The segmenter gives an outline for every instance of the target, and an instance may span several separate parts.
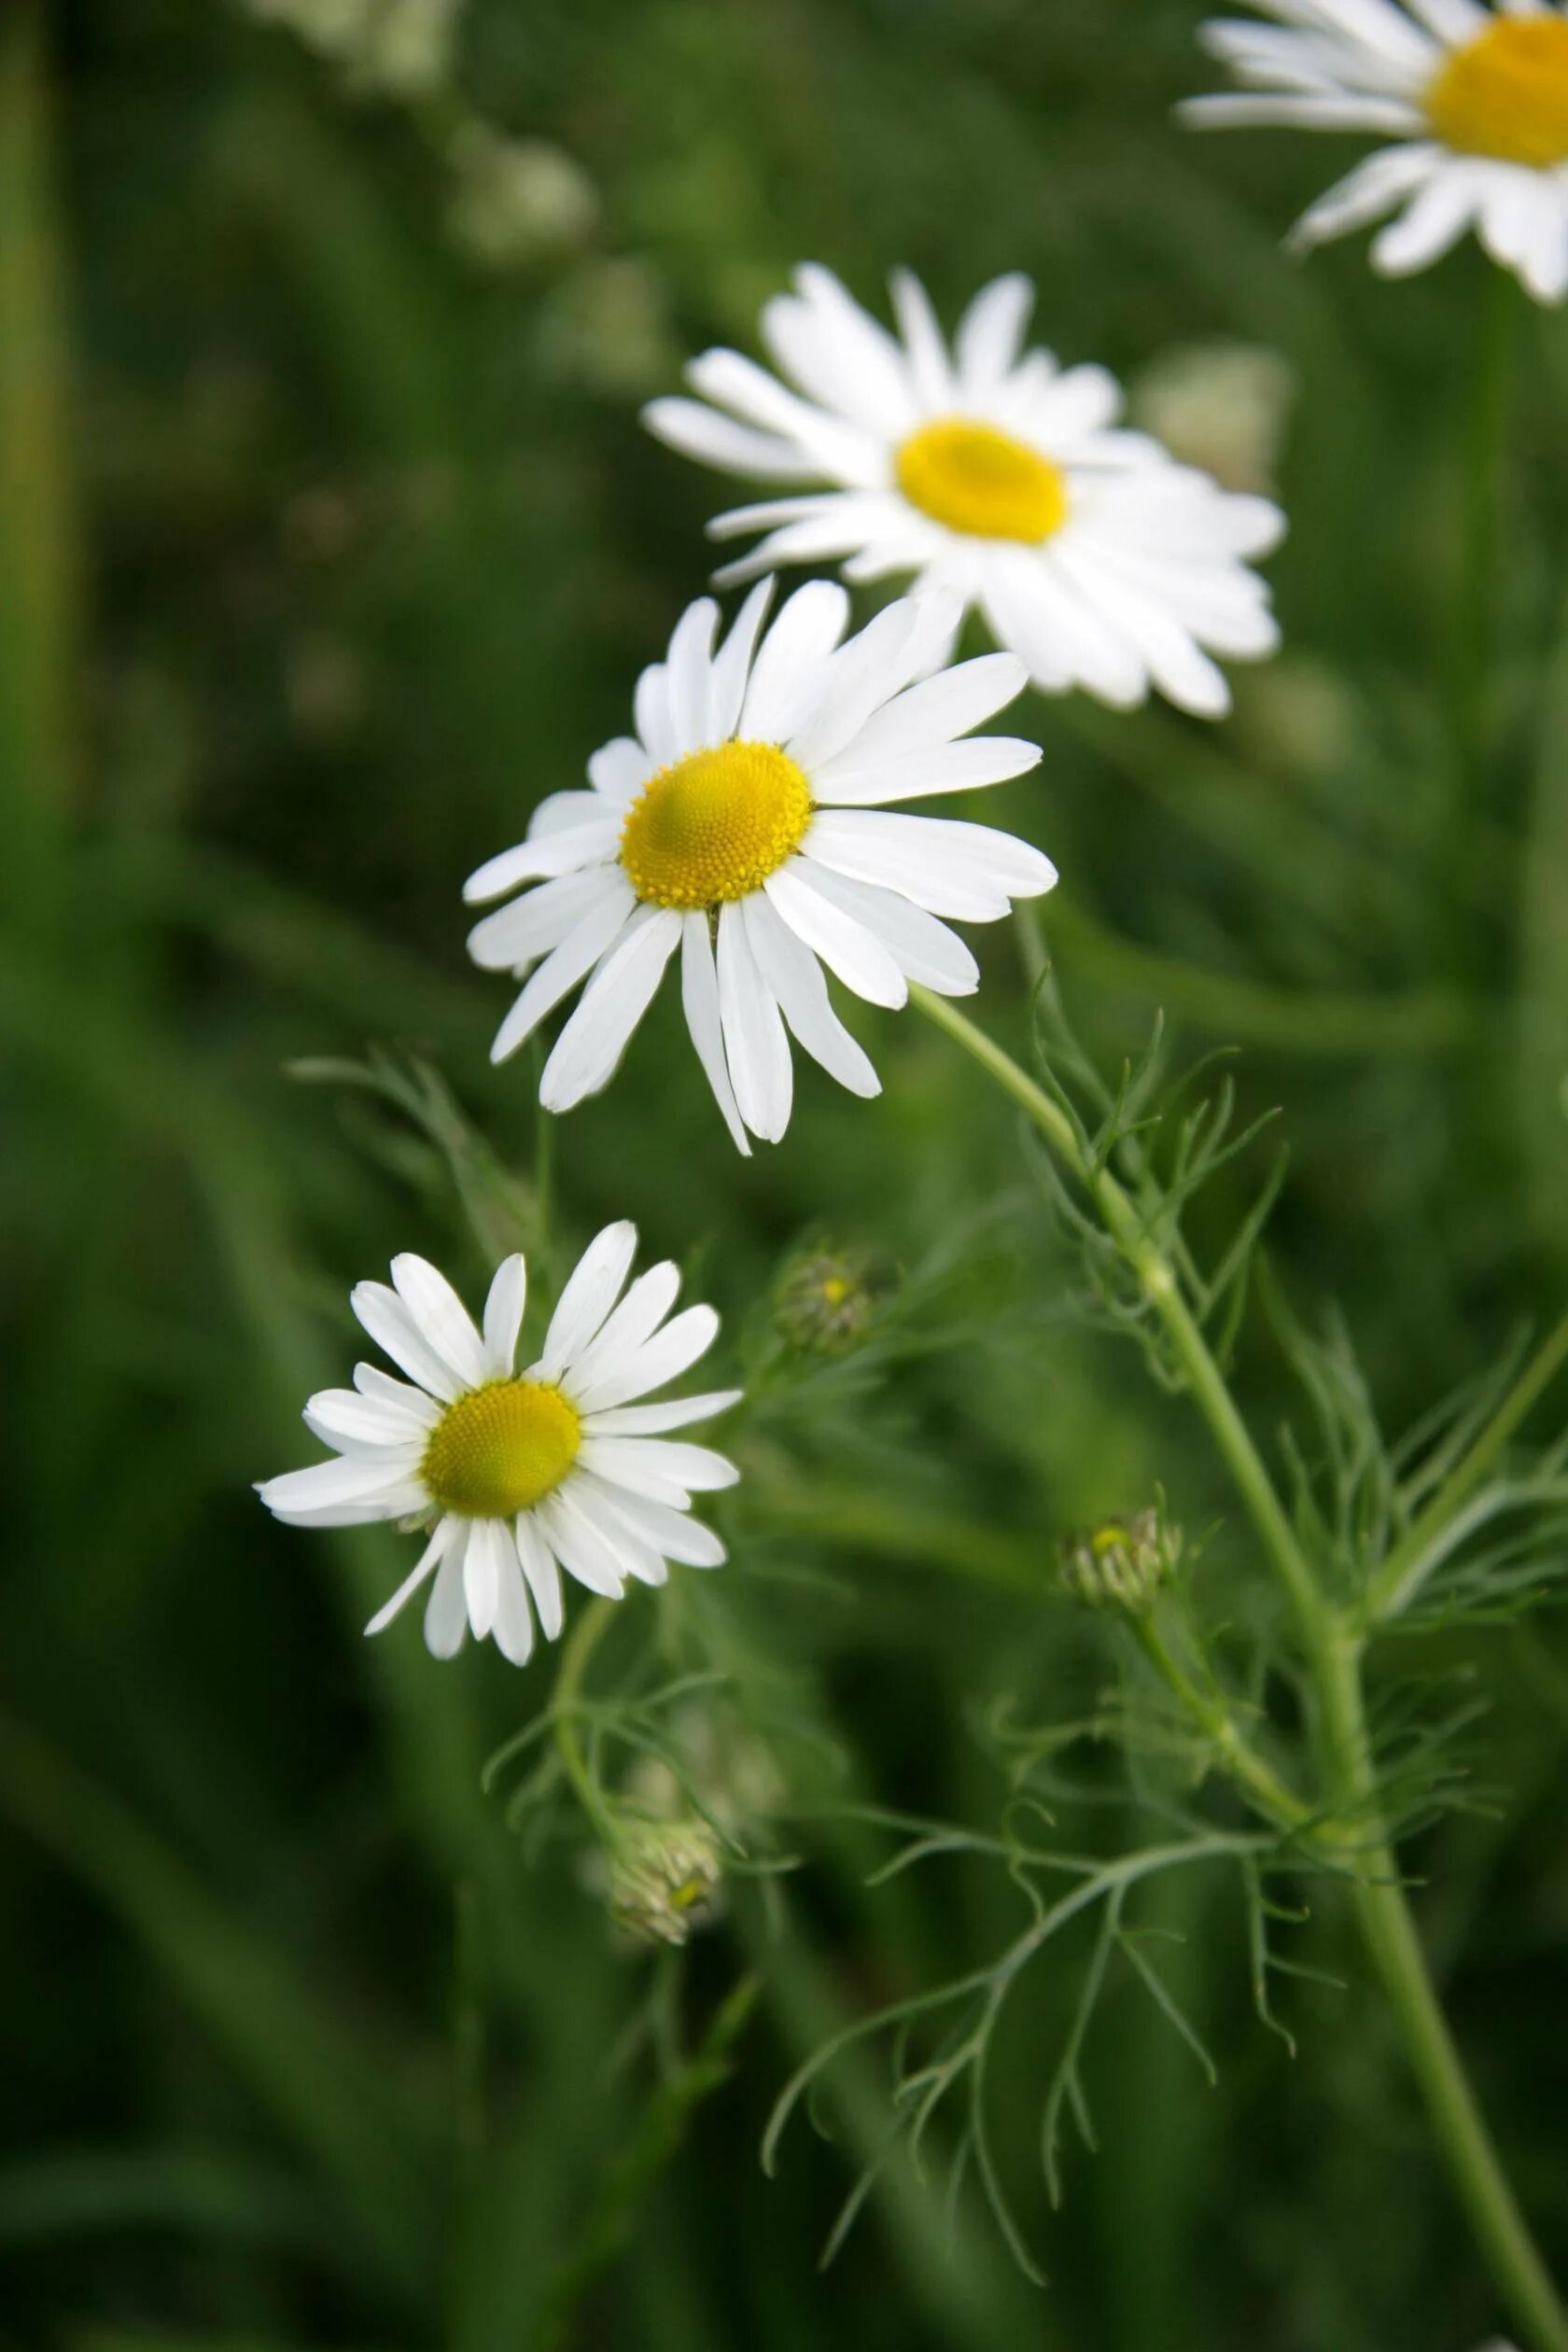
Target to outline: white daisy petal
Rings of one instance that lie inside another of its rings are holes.
[[[469,934],[468,950],[472,960],[485,970],[519,972],[566,941],[583,921],[610,901],[624,904],[629,895],[620,866],[599,865],[548,881],[481,919]]]
[[[514,1535],[522,1571],[543,1632],[552,1641],[559,1638],[565,1616],[559,1565],[538,1524],[534,1512],[520,1513],[514,1524]]]
[[[601,1507],[613,1513],[632,1533],[667,1558],[681,1564],[701,1568],[722,1566],[728,1556],[725,1546],[714,1531],[675,1507],[651,1499],[605,1488],[600,1495]]]
[[[484,1308],[483,1335],[488,1372],[491,1378],[508,1379],[512,1376],[526,1293],[525,1262],[521,1253],[515,1253],[501,1262],[492,1281]]]
[[[907,269],[893,272],[890,282],[893,303],[903,335],[917,400],[929,414],[945,414],[952,409],[957,392],[947,349],[923,286]]]
[[[845,1088],[865,1099],[880,1094],[880,1081],[866,1054],[833,1013],[820,967],[812,953],[785,921],[765,893],[755,893],[741,907],[749,943],[764,983],[777,1003],[787,1024],[803,1048]]]
[[[483,1518],[470,1523],[465,1559],[464,1583],[469,1623],[476,1639],[487,1638],[494,1627],[499,1603],[503,1572],[517,1558],[507,1521]]]
[[[764,306],[761,323],[763,340],[778,363],[810,399],[877,435],[908,431],[916,421],[916,403],[907,360],[895,339],[854,301],[830,271],[808,263],[795,273],[796,294],[777,297]]]
[[[529,1376],[555,1382],[593,1340],[619,1297],[635,1257],[637,1228],[626,1220],[604,1227],[588,1247],[564,1288],[548,1328],[541,1358]]]
[[[812,900],[852,927],[864,944],[862,953],[880,952],[900,976],[900,1003],[906,994],[905,982],[917,981],[945,995],[971,994],[978,985],[979,968],[966,944],[939,919],[894,890],[852,878],[804,859],[785,871],[791,881],[798,875]],[[804,930],[802,933],[837,974],[861,994],[870,994]],[[776,901],[793,925],[796,910],[784,905],[776,896]]]
[[[711,740],[718,742],[735,734],[749,678],[756,641],[774,593],[775,582],[771,577],[760,581],[752,590],[712,664],[708,717]]]
[[[739,903],[727,903],[721,909],[717,958],[717,977],[721,1028],[727,1061],[740,1115],[751,1131],[768,1141],[778,1141],[787,1128],[792,1099],[792,1071],[786,1034],[778,1008],[759,972],[746,934]]]
[[[620,1494],[585,1469],[571,1481],[570,1502],[626,1574],[647,1586],[661,1587],[668,1581],[668,1566],[660,1552],[631,1526],[628,1517],[615,1507]],[[684,1509],[686,1498],[672,1507]]]
[[[649,778],[651,769],[646,749],[633,737],[618,737],[599,748],[588,760],[587,772],[595,791],[623,808],[634,800]]]
[[[897,1009],[908,1001],[905,972],[882,940],[820,887],[821,869],[798,857],[771,877],[765,886],[767,896],[794,932],[847,987],[868,1001]]]
[[[588,1388],[603,1374],[611,1373],[651,1337],[672,1308],[680,1289],[680,1269],[671,1261],[663,1261],[638,1277],[605,1323],[590,1346],[573,1362],[567,1385],[571,1395]]]
[[[848,750],[814,774],[814,786],[831,782],[839,766],[851,760],[856,765],[919,754],[965,735],[1016,697],[1028,683],[1028,665],[1013,652],[998,652],[970,660],[906,688],[868,719]]]
[[[355,1389],[365,1398],[399,1407],[427,1429],[440,1418],[440,1407],[425,1390],[397,1379],[372,1365],[362,1362],[356,1365],[353,1376]]]
[[[527,1663],[535,1645],[534,1620],[520,1564],[518,1546],[510,1540],[500,1561],[493,1635],[496,1645],[511,1664],[521,1666]]]
[[[437,1526],[413,1570],[389,1599],[372,1617],[364,1629],[367,1638],[378,1635],[389,1625],[434,1571],[455,1538],[459,1523],[444,1517]]]
[[[735,1101],[724,1052],[718,986],[707,912],[693,910],[684,916],[682,925],[682,1001],[689,1032],[727,1127],[743,1155],[750,1156],[750,1144]]]
[[[463,893],[466,903],[476,903],[506,894],[525,882],[555,877],[581,867],[606,862],[617,852],[621,825],[616,818],[595,817],[591,821],[522,844],[491,859],[468,877]]]
[[[582,1416],[585,1434],[607,1436],[616,1435],[636,1436],[654,1435],[695,1424],[727,1411],[742,1399],[742,1390],[731,1390],[595,1411]]]
[[[320,1391],[308,1400],[304,1414],[313,1429],[329,1444],[422,1447],[440,1412],[421,1392],[406,1389],[398,1400],[365,1394],[355,1389]]]
[[[606,874],[604,888],[561,943],[551,951],[532,973],[499,1029],[489,1051],[492,1063],[500,1064],[520,1049],[542,1020],[615,946],[637,915],[637,897],[628,877],[618,867]]]
[[[661,1387],[683,1373],[705,1353],[717,1335],[720,1321],[713,1308],[699,1304],[675,1317],[640,1349],[589,1384],[574,1388],[573,1401],[584,1416],[596,1416],[611,1407],[627,1404]]]
[[[483,1343],[455,1290],[441,1272],[419,1255],[405,1252],[393,1259],[391,1268],[394,1286],[427,1344],[467,1386],[478,1385],[488,1376]]]
[[[900,800],[936,796],[973,790],[1013,778],[1037,766],[1043,755],[1040,746],[1021,738],[989,737],[940,745],[924,753],[862,762],[858,744],[832,764],[832,774],[820,773],[813,779],[817,799],[826,806],[874,806]]]
[[[738,1483],[739,1472],[727,1458],[705,1447],[646,1438],[600,1436],[585,1439],[581,1456],[583,1465],[613,1484],[624,1485],[637,1492],[656,1492],[658,1499],[666,1499],[670,1486],[686,1492],[721,1490]]]
[[[633,1032],[656,990],[666,965],[680,938],[680,917],[674,909],[642,907],[631,917],[617,942],[599,963],[547,1062],[541,1079],[539,1099],[544,1108],[561,1113],[603,1087],[610,1078]]]
[[[879,811],[829,810],[815,817],[802,847],[807,858],[850,878],[891,887],[934,914],[984,921],[1005,916],[1014,898],[1042,895],[1056,885],[1056,869],[1042,853],[1010,834],[956,820],[906,817]]]
[[[468,1606],[465,1583],[465,1561],[472,1528],[467,1523],[456,1523],[453,1542],[441,1559],[427,1606],[424,1622],[424,1638],[429,1653],[439,1659],[453,1659],[461,1648],[468,1630]]]
[[[955,357],[963,400],[976,404],[985,402],[1005,380],[1016,360],[1034,300],[1034,287],[1029,277],[1014,273],[992,281],[974,297],[960,320],[955,339]]]
[[[744,739],[783,743],[792,732],[799,713],[820,693],[824,670],[848,623],[849,602],[846,592],[834,583],[813,581],[785,600],[757,651],[737,731]]]
[[[258,1489],[261,1501],[276,1517],[291,1519],[320,1511],[353,1509],[367,1520],[397,1515],[407,1506],[398,1501],[408,1482],[399,1470],[382,1462],[339,1457],[264,1481]]]
[[[1420,190],[1400,217],[1379,233],[1371,247],[1372,265],[1386,275],[1402,276],[1422,270],[1447,253],[1472,223],[1478,207],[1479,189],[1474,175],[1459,166],[1449,166],[1435,174]]]
[[[627,1570],[623,1558],[595,1524],[572,1503],[569,1483],[543,1499],[535,1510],[539,1529],[562,1566],[577,1582],[602,1597],[619,1600],[623,1595]]]
[[[679,748],[669,693],[667,668],[661,663],[647,666],[639,675],[634,692],[634,715],[638,737],[654,766],[665,766],[678,756]]]
[[[794,482],[812,479],[818,470],[814,457],[804,455],[792,441],[746,426],[700,401],[668,396],[647,403],[641,413],[644,426],[667,446],[702,463],[751,478]]]
[[[461,1386],[450,1366],[428,1344],[401,1299],[389,1287],[372,1281],[358,1283],[351,1295],[352,1310],[370,1337],[429,1394],[449,1404]]]
[[[687,608],[672,634],[667,657],[668,691],[671,719],[678,756],[706,746],[715,738],[710,715],[710,684],[714,638],[719,618],[717,604],[709,597],[701,598]]]

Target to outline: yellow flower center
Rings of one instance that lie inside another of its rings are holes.
[[[968,535],[1037,544],[1053,536],[1068,518],[1070,503],[1063,471],[1037,451],[993,427],[955,417],[940,419],[920,427],[899,449],[895,465],[899,486],[913,505],[947,527]]]
[[[1448,59],[1425,92],[1425,108],[1433,132],[1452,150],[1541,168],[1568,163],[1568,22],[1555,15],[1499,18]]]
[[[496,1380],[462,1395],[450,1406],[429,1435],[419,1473],[433,1501],[463,1519],[506,1518],[531,1507],[556,1487],[578,1455],[581,1426],[576,1410],[555,1387],[526,1379]]]
[[[811,819],[814,803],[802,769],[776,745],[730,741],[690,754],[654,775],[632,806],[623,831],[619,858],[641,901],[664,907],[700,909],[744,898],[761,887],[796,850]]]

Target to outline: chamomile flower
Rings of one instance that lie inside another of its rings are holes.
[[[1268,22],[1220,20],[1204,27],[1204,42],[1232,71],[1243,91],[1188,102],[1183,113],[1199,124],[1272,124],[1380,134],[1389,140],[1307,211],[1293,241],[1306,248],[1393,216],[1371,245],[1372,263],[1386,275],[1407,275],[1435,262],[1472,227],[1493,260],[1515,273],[1539,301],[1556,304],[1568,293],[1568,16],[1546,0],[1246,0]]]
[[[951,590],[982,611],[993,637],[1022,658],[1037,686],[1053,693],[1080,686],[1116,707],[1136,706],[1153,687],[1190,712],[1217,717],[1230,707],[1227,684],[1211,654],[1254,660],[1279,642],[1266,585],[1244,561],[1272,548],[1283,528],[1279,509],[1260,497],[1230,495],[1144,436],[1118,428],[1122,389],[1103,367],[1060,368],[1048,351],[1023,348],[1033,287],[1019,274],[996,279],[970,303],[949,351],[921,285],[905,271],[891,279],[900,336],[889,334],[824,268],[808,266],[762,311],[762,340],[793,389],[735,350],[709,350],[686,371],[701,400],[662,398],[643,411],[649,428],[673,447],[722,470],[778,483],[818,485],[720,515],[709,527],[715,537],[764,531],[758,548],[717,575],[721,582],[791,561],[838,560],[852,582],[913,572],[920,588]]]
[[[637,1403],[684,1373],[712,1344],[719,1318],[704,1304],[670,1317],[680,1281],[673,1263],[658,1264],[626,1287],[637,1236],[625,1222],[607,1226],[589,1246],[561,1294],[538,1361],[520,1376],[514,1368],[525,1294],[525,1259],[513,1254],[497,1267],[478,1329],[448,1281],[423,1258],[404,1253],[392,1262],[392,1286],[362,1281],[351,1300],[362,1327],[410,1380],[358,1364],[352,1387],[312,1396],[302,1418],[337,1458],[263,1482],[259,1496],[280,1520],[326,1527],[394,1519],[428,1529],[427,1544],[411,1575],[365,1629],[378,1634],[430,1578],[424,1638],[435,1657],[455,1656],[469,1629],[520,1665],[531,1655],[537,1622],[552,1640],[563,1626],[562,1569],[593,1592],[619,1600],[628,1579],[662,1586],[672,1561],[710,1569],[726,1559],[720,1537],[689,1515],[693,1493],[731,1486],[739,1475],[723,1455],[666,1435],[726,1410],[739,1390]]]
[[[902,1006],[911,979],[949,996],[973,991],[979,973],[968,947],[940,918],[989,922],[1055,884],[1056,871],[1039,850],[1000,830],[889,811],[885,803],[970,790],[1020,775],[1040,760],[1039,747],[1019,738],[966,735],[1025,684],[1024,665],[1002,653],[941,670],[960,614],[955,598],[900,599],[842,644],[849,606],[842,587],[819,581],[796,591],[763,632],[772,581],[755,587],[721,644],[712,599],[691,605],[671,636],[666,661],[644,670],[635,695],[636,735],[607,743],[587,763],[591,789],[553,794],[535,811],[525,841],[481,866],[465,888],[471,903],[538,884],[474,927],[468,945],[481,966],[529,976],[492,1045],[496,1061],[511,1055],[580,981],[588,984],[543,1068],[540,1102],[560,1113],[605,1086],[678,949],[685,1016],[699,1058],[736,1145],[782,1137],[792,1108],[789,1035],[852,1093],[874,1097],[880,1085],[869,1059],[832,1010],[821,966],[874,1004]]]

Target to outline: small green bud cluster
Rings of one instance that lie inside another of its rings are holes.
[[[803,1351],[831,1355],[847,1352],[865,1337],[875,1320],[879,1301],[868,1260],[861,1253],[829,1246],[814,1250],[796,1258],[786,1267],[777,1295],[774,1316],[776,1329],[790,1344]]]
[[[1148,1612],[1158,1590],[1175,1572],[1183,1547],[1182,1531],[1168,1524],[1159,1506],[1151,1506],[1130,1516],[1110,1518],[1093,1529],[1078,1532],[1063,1539],[1059,1550],[1059,1576],[1062,1589],[1071,1598],[1087,1607],[1136,1616]]]
[[[612,1920],[626,1937],[639,1945],[683,1945],[711,1916],[722,1873],[719,1841],[709,1825],[694,1813],[668,1822],[625,1814],[618,1821],[607,1855],[607,1901]]]

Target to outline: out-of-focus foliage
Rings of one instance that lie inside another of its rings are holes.
[[[1166,1838],[1171,1757],[1129,1776],[1092,1734],[1137,1697],[1114,1629],[1060,1596],[1055,1547],[1162,1489],[1246,1646],[1261,1584],[1229,1497],[1136,1356],[1076,1312],[1085,1273],[976,1071],[911,1016],[861,1021],[887,1082],[868,1108],[811,1074],[784,1147],[737,1162],[673,1007],[647,1023],[613,1090],[546,1133],[527,1071],[488,1068],[502,997],[462,957],[461,877],[624,722],[631,681],[705,574],[714,489],[635,422],[684,355],[750,339],[758,302],[806,255],[875,299],[904,259],[951,315],[985,276],[1020,266],[1041,287],[1039,330],[1139,380],[1145,415],[1271,476],[1293,518],[1274,570],[1287,648],[1209,729],[1081,700],[1020,706],[1046,758],[989,810],[1051,850],[1054,980],[1099,1066],[1141,1051],[1159,1005],[1182,1057],[1239,1047],[1234,1133],[1279,1104],[1292,1174],[1269,1231],[1279,1311],[1238,1329],[1259,1429],[1307,1349],[1399,1430],[1558,1310],[1568,1266],[1568,342],[1561,318],[1525,324],[1484,820],[1456,857],[1446,679],[1468,609],[1459,457],[1485,274],[1474,254],[1392,290],[1352,247],[1302,270],[1278,239],[1322,157],[1283,137],[1207,143],[1168,110],[1201,74],[1186,0],[469,0],[435,70],[401,48],[381,71],[301,39],[308,1],[22,0],[0,7],[0,1212],[9,1536],[0,1714],[5,2156],[0,2165],[0,2328],[65,2352],[962,2345],[1079,2352],[1463,2352],[1496,2323],[1334,1889],[1298,1881],[1270,1946],[1320,1974],[1273,1982],[1260,2026],[1247,1941],[1260,1913],[1227,1862],[1137,1891],[1135,1961],[1075,1921],[1016,1991],[988,2065],[998,2160],[1029,2255],[1051,2275],[1029,2285],[988,2220],[896,2156],[825,2279],[814,2266],[848,2188],[876,2165],[889,2079],[870,2044],[827,2078],[767,2180],[756,2155],[775,2095],[845,2028],[986,1965],[1027,1925],[1026,1896],[984,1853],[869,1882],[921,1821],[990,1830],[1036,1726],[1088,1727],[1050,1795],[1062,1848],[1141,1851]],[[358,1629],[396,1578],[383,1531],[306,1538],[267,1520],[251,1479],[308,1458],[301,1397],[355,1353],[346,1292],[400,1247],[427,1250],[475,1291],[486,1251],[522,1241],[540,1295],[608,1216],[639,1220],[649,1247],[699,1262],[750,1381],[732,1568],[628,1601],[600,1656],[611,1676],[650,1645],[672,1687],[623,1797],[648,1818],[707,1821],[726,1872],[710,1933],[628,1952],[558,1803],[480,1770],[548,1705],[553,1659],[435,1667],[410,1621],[370,1647]],[[1418,1668],[1486,1709],[1486,1812],[1444,1806],[1407,1852],[1458,2034],[1560,2271],[1568,1661],[1560,1629],[1429,1626]],[[834,1251],[874,1295],[847,1345],[802,1344],[801,1269]],[[1192,1209],[1197,1253],[1220,1265],[1267,1173],[1267,1138]],[[1038,943],[993,931],[980,1014],[1021,1046]],[[1191,2054],[1141,1981],[1146,1964],[1213,2060]],[[1057,2083],[1084,2094],[1099,2153],[1065,2132]],[[1292,1318],[1337,1300],[1354,1356]],[[1085,1970],[1100,1967],[1095,2033],[1077,2048]]]

